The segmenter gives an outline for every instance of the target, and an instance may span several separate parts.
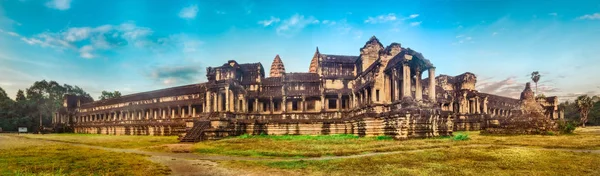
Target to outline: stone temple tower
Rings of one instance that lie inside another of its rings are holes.
[[[320,56],[320,53],[318,48],[317,46],[316,51],[312,59],[310,64],[309,71],[311,73],[317,73],[318,65],[318,60]]]
[[[279,55],[276,55],[271,66],[270,73],[270,77],[281,77],[285,72],[285,68],[283,63]]]
[[[525,88],[521,94],[520,100],[524,101],[527,100],[534,100],[534,94],[530,86],[530,84],[531,83],[527,82]]]

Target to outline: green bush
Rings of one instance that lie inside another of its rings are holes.
[[[559,122],[558,120],[559,129],[562,134],[571,134],[575,131],[576,127],[576,124],[574,122],[570,121],[560,120]]]
[[[454,141],[465,141],[470,139],[468,135],[469,134],[459,134],[455,135],[452,139]]]
[[[379,140],[393,140],[393,137],[389,136],[377,136],[376,139]]]

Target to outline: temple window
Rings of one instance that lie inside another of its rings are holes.
[[[262,107],[263,111],[263,112],[267,112],[269,108],[268,109],[269,106],[270,105],[265,102],[262,103],[263,109]]]
[[[293,111],[297,111],[298,109],[298,102],[297,101],[293,101],[292,104],[292,109]]]
[[[307,101],[307,110],[314,110],[315,108],[315,101]]]
[[[328,99],[328,109],[336,109],[337,107],[337,100],[335,99]]]
[[[376,101],[379,102],[380,100],[380,95],[379,97],[380,93],[380,90],[377,89],[376,92]]]
[[[280,103],[275,101],[273,103],[273,108],[274,110],[272,111],[279,111],[280,109]]]

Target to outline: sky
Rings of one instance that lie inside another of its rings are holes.
[[[532,71],[539,71],[542,76],[537,88],[540,93],[566,100],[582,94],[595,95],[600,94],[600,68],[600,2],[596,0],[531,0],[523,1],[503,0],[361,1],[330,1],[324,0],[290,1],[260,1],[240,0],[204,1],[182,0],[165,1],[151,0],[0,0],[0,85],[13,99],[19,89],[24,90],[38,80],[54,80],[60,83],[80,86],[96,99],[104,89],[128,94],[206,81],[206,67],[221,65],[229,60],[235,60],[239,63],[262,63],[267,73],[275,56],[279,54],[288,72],[307,72],[312,57],[317,47],[323,54],[360,55],[360,49],[371,36],[375,36],[386,46],[394,42],[420,52],[436,66],[436,74],[455,75],[470,72],[477,75],[477,89],[483,92],[518,98]]]

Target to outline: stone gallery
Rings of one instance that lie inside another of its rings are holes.
[[[54,114],[53,122],[55,127],[78,133],[125,135],[180,135],[181,141],[196,141],[244,134],[297,135],[353,134],[361,136],[387,135],[398,139],[419,138],[448,135],[457,130],[478,130],[491,118],[514,116],[522,111],[521,106],[523,97],[531,100],[532,96],[524,96],[520,99],[516,99],[478,92],[475,88],[476,75],[468,72],[456,76],[440,75],[435,77],[435,66],[420,53],[396,43],[384,47],[376,37],[371,37],[360,50],[358,56],[326,54],[316,49],[307,72],[299,73],[287,73],[282,59],[277,55],[272,62],[270,72],[266,73],[262,63],[241,63],[231,60],[218,67],[210,67],[206,69],[207,82],[127,95],[117,98],[90,102],[75,96],[65,96],[64,107]],[[544,110],[545,119],[562,119],[562,111],[558,109],[558,100],[555,96],[533,100]],[[525,91],[531,91],[528,86]],[[424,73],[429,77],[423,78]]]

